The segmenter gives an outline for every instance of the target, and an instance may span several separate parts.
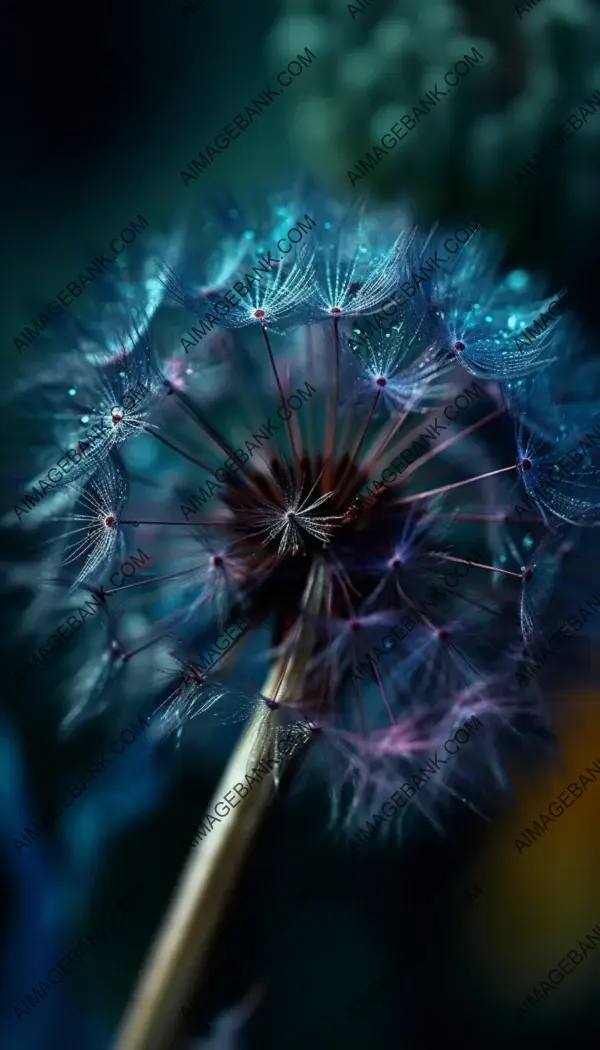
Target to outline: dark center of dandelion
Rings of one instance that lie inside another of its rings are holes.
[[[376,584],[373,575],[360,567],[362,554],[371,544],[373,551],[393,549],[396,529],[406,515],[404,509],[391,512],[389,505],[393,498],[391,489],[383,490],[367,502],[358,495],[372,482],[346,454],[330,466],[318,455],[313,461],[305,454],[295,466],[287,459],[273,458],[268,470],[247,468],[241,473],[230,475],[219,497],[228,509],[228,539],[235,547],[236,561],[252,583],[252,602],[261,607],[261,615],[280,608],[285,620],[301,605],[311,571],[317,563],[332,572],[340,553],[345,557],[355,551],[357,570],[361,577],[360,588],[372,589]],[[347,618],[347,608],[342,613],[343,587],[336,585],[336,601],[340,601],[340,614]]]
[[[236,541],[236,551],[261,563],[275,558],[284,564],[295,546],[310,556],[323,556],[324,543],[348,540],[355,532],[363,516],[363,502],[358,493],[370,481],[345,454],[328,472],[320,456],[314,462],[304,455],[295,469],[284,459],[271,459],[268,472],[251,469],[230,477],[220,497],[230,510],[229,524]],[[386,494],[382,493],[375,502],[383,502]],[[283,553],[281,544],[285,536]]]
[[[380,376],[376,379],[376,385],[383,388],[387,385],[387,381],[384,377]]]
[[[113,528],[116,524],[116,517],[113,515],[109,515],[104,519],[104,523],[107,528]]]
[[[240,579],[245,578],[237,603],[230,612],[248,619],[255,627],[270,624],[272,646],[287,644],[296,630],[307,636],[307,650],[315,654],[332,647],[336,638],[324,624],[336,621],[341,632],[345,623],[357,642],[380,644],[387,626],[366,620],[369,600],[376,590],[392,618],[406,616],[424,600],[440,576],[439,543],[422,537],[412,545],[409,540],[427,511],[427,505],[401,504],[401,485],[373,487],[373,478],[363,472],[347,451],[334,463],[319,454],[313,459],[304,453],[295,464],[288,457],[272,458],[263,469],[247,464],[244,472],[229,476],[218,498],[228,510],[218,537],[233,547]],[[314,670],[315,695],[311,695],[313,672],[309,668],[303,698],[318,715],[317,695],[323,681],[323,674]],[[428,630],[441,630],[440,617],[433,614],[421,622]],[[404,556],[396,554],[400,537],[407,536]],[[383,592],[381,566],[389,577]],[[314,596],[314,606],[307,605]]]
[[[256,309],[254,312],[254,316],[259,319],[264,317],[265,315],[265,311],[261,309]]]

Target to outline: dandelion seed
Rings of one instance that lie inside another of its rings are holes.
[[[76,587],[91,579],[97,579],[124,549],[123,538],[118,529],[119,517],[127,502],[129,487],[126,473],[117,460],[107,459],[83,490],[72,514],[62,519],[71,523],[77,523],[75,528],[67,530],[64,535],[65,540],[63,562],[64,566],[86,559],[72,586]]]

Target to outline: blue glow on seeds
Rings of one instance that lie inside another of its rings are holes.
[[[70,388],[68,392],[69,395],[71,396],[75,396],[77,392],[76,388]]]

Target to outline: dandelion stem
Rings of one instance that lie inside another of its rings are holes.
[[[206,964],[214,935],[262,817],[273,796],[271,777],[264,777],[229,815],[212,829],[205,842],[191,852],[168,911],[139,979],[115,1046],[115,1050],[162,1050],[171,1045],[175,1030],[180,1022],[180,1006],[189,995],[192,981],[198,978],[201,967]],[[256,737],[264,716],[261,709],[254,715],[232,754],[209,808],[212,813],[216,803],[237,784],[243,783],[247,769],[262,756],[256,754]],[[270,674],[262,694],[272,696],[274,676]]]
[[[191,852],[168,911],[143,968],[117,1037],[114,1050],[169,1050],[180,1022],[180,1007],[189,996],[191,986],[206,966],[216,931],[262,818],[273,796],[271,776],[265,776],[226,817],[213,827],[205,841]],[[275,699],[281,704],[301,694],[305,666],[314,646],[313,629],[301,614],[297,622],[298,642],[274,664],[261,691],[264,697]],[[267,744],[259,742],[264,721],[264,705],[260,704],[234,750],[212,800],[209,810],[237,783],[243,783],[246,771],[266,754]],[[305,609],[310,609],[321,600],[320,570],[311,573],[305,593]]]
[[[262,815],[272,797],[268,778],[264,778],[224,820],[215,826],[202,846],[192,850],[171,904],[139,980],[116,1043],[116,1050],[161,1050],[169,1045],[178,1024],[179,1006],[189,995],[192,979],[197,975],[201,963],[206,963],[209,949],[218,924]],[[227,766],[210,808],[237,784],[242,783],[252,755],[259,718],[255,716],[237,746]]]

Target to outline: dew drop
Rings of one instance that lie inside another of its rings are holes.
[[[528,284],[529,278],[527,272],[523,270],[513,270],[508,276],[507,283],[510,288],[515,291],[520,291]]]

